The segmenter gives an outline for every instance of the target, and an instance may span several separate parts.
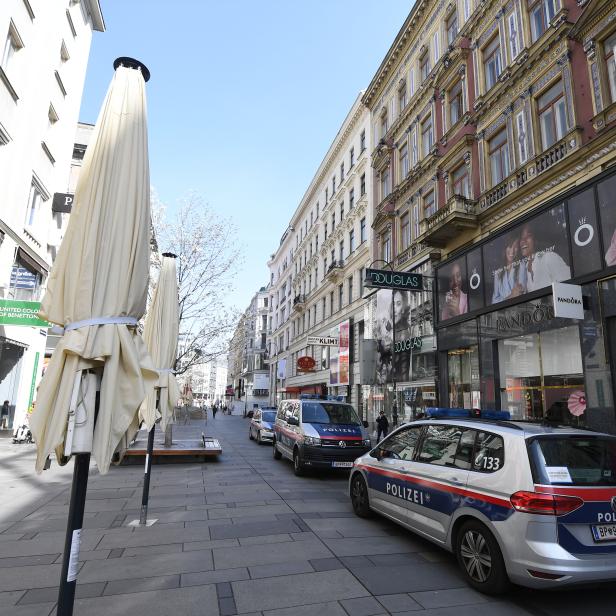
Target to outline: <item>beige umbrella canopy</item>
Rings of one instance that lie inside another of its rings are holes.
[[[156,395],[154,391],[148,394],[140,409],[140,417],[149,431],[160,416],[163,432],[170,420],[173,408],[179,397],[179,390],[175,376],[172,371],[175,363],[179,330],[179,306],[175,256],[165,252],[162,259],[158,283],[155,289],[151,305],[145,320],[143,337],[155,367],[159,370],[159,378],[157,386],[160,390],[159,410],[156,409]]]
[[[75,399],[82,370],[94,369],[102,373],[99,408],[93,436],[92,452],[101,473],[107,472],[114,452],[147,394],[158,381],[158,375],[135,325],[145,312],[149,273],[150,207],[145,82],[141,71],[118,65],[83,162],[68,228],[50,276],[40,315],[51,322],[64,326],[65,332],[52,357],[39,389],[36,409],[30,421],[37,446],[36,470],[41,472],[47,456],[55,449],[59,460],[63,454],[70,406]]]

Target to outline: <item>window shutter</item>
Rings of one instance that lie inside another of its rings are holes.
[[[509,40],[510,48],[510,56],[513,61],[518,55],[520,50],[518,29],[517,25],[516,12],[511,12],[508,17]]]
[[[526,132],[526,124],[523,110],[516,115],[517,138],[518,144],[518,150],[519,162],[522,163],[526,162],[528,155],[527,149]]]
[[[433,38],[434,60],[435,65],[437,63],[440,56],[439,39],[439,33],[438,31],[434,33]]]

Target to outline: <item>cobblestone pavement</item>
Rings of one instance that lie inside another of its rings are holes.
[[[248,420],[219,414],[216,420],[210,419],[207,432],[220,438],[224,453],[217,462],[153,465],[149,516],[158,520],[149,528],[133,528],[126,525],[138,517],[141,495],[142,465],[118,467],[101,477],[93,468],[89,481],[75,615],[177,615],[354,616],[421,614],[428,616],[478,616],[614,614],[616,586],[553,592],[517,590],[497,600],[476,593],[463,582],[452,556],[382,518],[364,520],[354,517],[346,493],[346,475],[317,474],[302,478],[295,477],[290,463],[273,460],[270,446],[260,446],[248,439]],[[0,515],[0,616],[46,616],[55,612],[72,468],[53,468],[39,477],[33,472],[34,448],[0,439],[0,480],[2,484]],[[178,429],[201,431],[202,424],[196,423]]]

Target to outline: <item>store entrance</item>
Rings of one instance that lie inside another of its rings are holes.
[[[575,325],[568,327],[499,340],[498,345],[498,354],[500,377],[501,409],[509,411],[513,419],[528,420],[538,420],[545,419],[559,423],[578,425],[585,425],[586,396],[585,391],[579,328]]]
[[[449,406],[452,408],[480,408],[480,391],[479,362],[478,349],[477,344],[466,348],[455,349],[448,351],[447,355],[448,367],[448,374]]]

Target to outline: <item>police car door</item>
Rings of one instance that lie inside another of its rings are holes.
[[[453,512],[461,505],[468,478],[469,457],[472,453],[475,434],[473,430],[454,425],[427,424],[421,444],[412,467],[412,480],[420,486],[422,496],[419,502],[410,503],[409,524],[417,531],[443,543],[446,539]]]
[[[408,508],[412,500],[419,497],[413,486],[408,483],[408,462],[413,459],[417,445],[421,437],[422,426],[408,426],[397,431],[382,441],[374,452],[370,454],[373,459],[367,471],[367,476],[370,502],[373,507],[383,513],[405,524],[408,524]]]

